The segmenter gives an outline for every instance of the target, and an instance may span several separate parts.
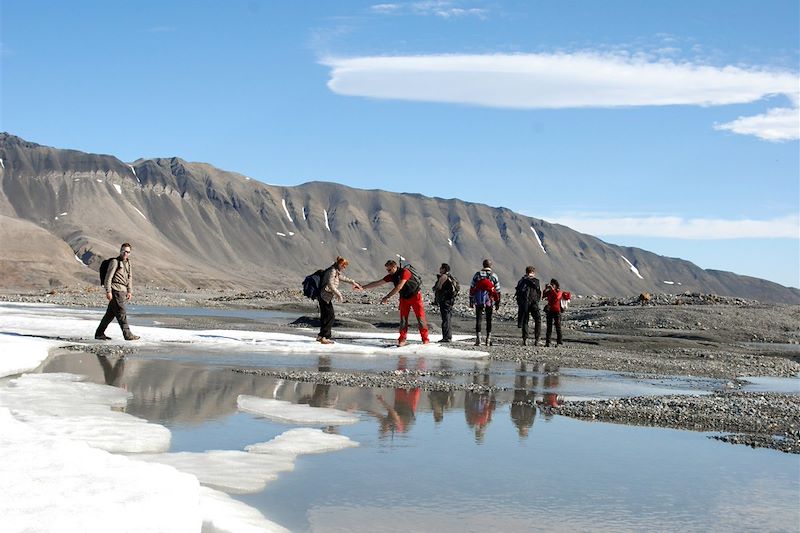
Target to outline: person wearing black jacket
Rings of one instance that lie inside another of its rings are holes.
[[[442,263],[438,274],[437,281],[433,287],[434,297],[434,303],[439,306],[442,322],[442,339],[438,342],[443,343],[448,343],[452,342],[451,318],[453,305],[455,300],[455,288],[454,281],[450,273],[450,266],[446,263]]]
[[[516,297],[518,305],[518,313],[517,326],[522,328],[522,344],[526,346],[529,336],[529,320],[532,315],[534,322],[534,346],[538,346],[541,330],[541,315],[538,302],[541,298],[541,290],[539,281],[535,276],[535,267],[531,266],[527,266],[525,275],[519,281],[516,287]]]

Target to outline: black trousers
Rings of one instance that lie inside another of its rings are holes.
[[[332,334],[332,326],[335,318],[333,302],[326,302],[321,298],[318,299],[320,312],[320,328],[319,337],[330,339]]]
[[[562,313],[548,312],[546,314],[547,323],[546,334],[546,343],[549,344],[551,339],[551,334],[553,325],[555,324],[556,334],[556,338],[557,344],[562,344],[561,314]]]
[[[448,341],[452,340],[451,320],[452,314],[453,302],[440,302],[439,305],[442,321],[442,339]]]
[[[534,322],[534,339],[538,342],[541,331],[541,313],[538,304],[532,304],[534,305],[526,306],[520,305],[518,313],[518,324],[522,329],[522,335],[523,339],[529,338],[529,322],[532,315]]]
[[[124,338],[132,335],[127,320],[127,312],[126,308],[127,300],[127,292],[112,290],[112,298],[109,302],[105,313],[95,333],[96,336],[104,334],[107,327],[115,317],[118,322],[122,330]]]
[[[486,319],[486,331],[487,335],[491,333],[492,329],[492,324],[493,308],[476,305],[475,309],[476,311],[476,333],[481,333],[481,329],[482,317],[485,311]]]

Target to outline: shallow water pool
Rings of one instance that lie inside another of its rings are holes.
[[[359,441],[360,447],[322,455],[298,457],[293,471],[283,473],[261,492],[234,496],[293,531],[598,531],[797,531],[799,526],[800,460],[796,455],[732,445],[709,439],[707,433],[586,422],[543,415],[538,405],[570,398],[705,392],[726,386],[724,382],[706,379],[637,377],[618,373],[441,359],[340,356],[329,357],[174,351],[146,353],[126,358],[106,358],[83,353],[68,354],[48,361],[43,371],[85,374],[92,380],[125,388],[133,394],[127,412],[167,426],[172,432],[171,451],[241,450],[249,444],[266,441],[293,427],[237,411],[236,397],[243,394],[348,410],[360,416],[357,425],[322,428]],[[230,371],[233,366],[324,371],[411,368],[447,369],[476,372],[451,378],[508,387],[493,394],[430,392],[344,387],[294,382]]]

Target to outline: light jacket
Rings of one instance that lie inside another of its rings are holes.
[[[132,293],[132,272],[130,260],[122,260],[118,257],[110,261],[104,282],[105,293],[116,291]]]
[[[322,289],[320,292],[320,298],[327,303],[331,303],[335,296],[341,298],[342,295],[338,288],[341,280],[348,283],[355,283],[355,281],[341,273],[336,267],[336,263],[325,271],[321,281]]]

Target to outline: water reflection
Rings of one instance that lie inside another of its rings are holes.
[[[142,357],[103,357],[82,353],[71,353],[48,361],[43,372],[68,372],[85,375],[92,381],[124,388],[134,395],[125,410],[136,416],[167,425],[200,424],[237,413],[236,400],[239,395],[249,395],[362,413],[366,419],[376,420],[378,436],[381,440],[398,435],[405,436],[416,430],[418,418],[429,413],[436,425],[445,425],[448,412],[462,412],[475,442],[482,445],[493,422],[495,411],[508,405],[512,426],[520,439],[528,438],[539,410],[543,419],[552,419],[546,407],[557,405],[562,401],[561,393],[581,387],[614,392],[613,383],[606,377],[578,376],[573,368],[563,373],[559,367],[518,363],[513,365],[496,361],[489,364],[474,364],[466,377],[457,371],[450,381],[493,387],[509,386],[508,390],[454,392],[405,389],[338,386],[324,383],[306,383],[284,380],[276,377],[237,373],[224,366],[182,360]],[[428,369],[430,364],[439,370],[453,370],[447,360],[406,357],[398,357],[391,366],[398,372]],[[312,365],[302,364],[292,367],[284,363],[280,370],[315,368],[320,373],[339,371],[350,362],[326,355],[314,356]],[[386,359],[377,363],[385,369]]]
[[[124,388],[121,384],[121,380],[125,366],[125,361],[124,357],[117,357],[112,365],[109,357],[101,355],[95,355],[103,372],[105,384]]]
[[[394,391],[394,400],[392,406],[385,400],[382,394],[375,394],[376,399],[386,412],[372,410],[368,411],[379,420],[379,433],[381,438],[392,436],[397,432],[402,433],[408,432],[416,419],[416,412],[421,394],[421,388],[404,389],[397,387]],[[402,372],[408,369],[408,359],[402,356],[398,358],[397,371]],[[415,369],[421,371],[426,369],[426,360],[421,357],[416,360]]]
[[[536,412],[535,403],[535,395],[534,391],[538,378],[535,376],[528,376],[527,363],[521,362],[515,378],[513,400],[510,409],[510,414],[512,421],[517,429],[520,439],[526,439],[534,423]]]
[[[468,426],[474,430],[475,442],[479,444],[483,442],[487,428],[491,420],[492,414],[496,406],[495,392],[476,392],[469,390],[465,394],[465,399],[464,403],[465,415]],[[473,384],[482,384],[489,387],[491,379],[488,366],[485,367],[482,375],[479,375],[477,365],[473,379]]]

